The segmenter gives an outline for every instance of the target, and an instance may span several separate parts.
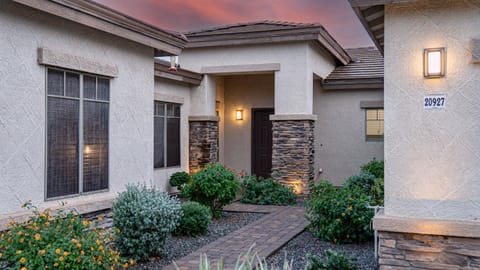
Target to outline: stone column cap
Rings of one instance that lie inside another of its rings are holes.
[[[270,115],[270,120],[275,121],[282,121],[301,120],[310,120],[315,121],[318,119],[317,115],[309,114],[273,114],[275,115]]]
[[[213,122],[217,122],[219,121],[219,117],[218,116],[204,115],[196,115],[194,116],[189,116],[188,119],[190,121],[200,121],[198,122],[204,121]]]
[[[408,233],[419,234],[434,235],[477,238],[480,237],[480,221],[454,220],[447,220],[425,219],[412,218],[387,216],[381,212],[373,218],[373,228],[378,231],[387,232]]]

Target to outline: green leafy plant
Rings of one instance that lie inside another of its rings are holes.
[[[187,183],[190,179],[190,177],[188,173],[184,172],[175,172],[177,173],[173,173],[170,177],[169,182],[171,186],[176,187],[180,190],[182,189],[183,185]]]
[[[122,254],[128,255],[140,260],[144,260],[151,256],[161,254],[166,240],[171,233],[176,228],[181,217],[181,206],[178,199],[170,197],[167,193],[158,191],[153,188],[149,188],[144,185],[128,185],[125,192],[120,193],[113,205],[112,209],[114,226],[119,229],[117,236],[116,243]]]
[[[376,160],[374,159],[368,163],[361,166],[361,171],[369,173],[373,175],[377,178],[384,178],[384,161],[382,160]]]
[[[359,268],[355,264],[356,258],[352,257],[348,257],[344,252],[336,252],[329,249],[325,250],[323,254],[325,258],[324,260],[316,256],[312,255],[307,255],[307,257],[310,261],[305,270],[356,270]]]
[[[208,231],[208,227],[211,222],[212,217],[210,209],[206,206],[200,204],[196,202],[184,202],[181,207],[183,214],[178,226],[174,232],[174,234],[179,235],[195,236],[202,235],[206,234]]]
[[[306,202],[307,214],[307,218],[310,222],[310,228],[314,235],[320,239],[337,243],[348,243],[363,242],[371,239],[373,233],[370,227],[370,221],[373,216],[373,211],[367,208],[369,197],[364,194],[358,187],[336,189],[329,181],[321,181],[318,185],[313,187],[310,195],[310,199]]]
[[[236,270],[275,270],[280,269],[272,265],[269,267],[265,259],[261,259],[256,253],[252,253],[253,244],[245,254],[240,254],[237,258],[236,263],[233,269]],[[206,254],[201,254],[199,262],[199,270],[211,270],[213,267]],[[293,269],[293,261],[289,261],[285,258],[284,262],[281,269],[284,270],[289,270]],[[217,270],[224,270],[225,266],[222,258],[221,257],[217,265]],[[181,270],[174,261],[173,263],[177,270]]]
[[[250,176],[245,176],[242,186],[242,197],[241,202],[246,203],[264,205],[292,205],[296,203],[296,196],[292,189],[289,187],[284,186],[276,182],[270,178],[266,179],[254,175]]]
[[[181,193],[184,197],[210,207],[211,210],[214,217],[219,217],[221,214],[222,207],[234,200],[239,188],[239,182],[234,172],[228,169],[223,164],[210,164],[201,170],[193,174],[189,182],[182,188]]]
[[[66,211],[62,208],[54,215],[50,209],[40,211],[29,202],[22,206],[32,211],[32,216],[22,223],[11,222],[7,223],[8,230],[2,233],[0,237],[0,258],[8,263],[9,268],[25,270],[26,269],[108,269],[133,265],[133,260],[128,261],[120,256],[120,254],[111,243],[115,240],[112,233],[101,228],[97,228],[98,222],[82,220],[76,211]]]

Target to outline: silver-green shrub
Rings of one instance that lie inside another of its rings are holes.
[[[165,192],[158,191],[153,188],[149,188],[144,185],[128,185],[125,192],[120,193],[113,205],[112,209],[114,226],[118,229],[117,232],[116,243],[121,253],[132,257],[139,260],[145,260],[150,256],[159,255],[163,252],[163,248],[166,240],[177,226],[181,217],[181,205],[177,198],[172,198]]]

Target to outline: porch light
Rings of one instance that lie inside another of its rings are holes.
[[[236,120],[243,120],[243,110],[239,109],[240,110],[236,110]]]
[[[445,67],[446,53],[445,48],[429,48],[424,50],[424,78],[436,78],[445,76]]]

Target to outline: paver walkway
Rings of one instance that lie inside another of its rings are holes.
[[[260,258],[265,258],[272,254],[305,229],[308,223],[305,217],[305,211],[304,207],[285,206],[270,206],[248,205],[239,203],[235,203],[228,206],[224,207],[224,211],[247,212],[269,213],[264,217],[249,224],[236,231],[229,234],[219,239],[176,261],[177,266],[182,270],[191,269],[198,269],[200,255],[205,253],[214,269],[215,269],[220,258],[224,259],[225,269],[233,269],[238,256],[241,253],[245,254],[254,243],[253,253],[257,253]],[[175,269],[174,265],[172,264],[163,268],[168,270]]]

